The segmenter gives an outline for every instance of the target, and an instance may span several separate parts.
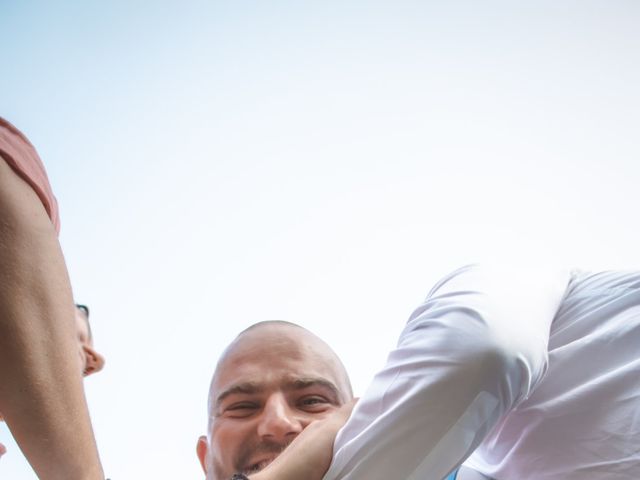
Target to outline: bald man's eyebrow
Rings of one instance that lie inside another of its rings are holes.
[[[341,396],[338,389],[335,384],[323,378],[313,378],[309,377],[307,378],[297,378],[290,381],[286,387],[290,390],[301,390],[317,386],[322,387],[330,391],[332,403],[339,404],[341,399]]]
[[[319,387],[323,388],[329,392],[329,399],[333,404],[337,405],[341,404],[344,399],[342,399],[338,389],[332,382],[323,378],[309,377],[302,378],[293,378],[284,385],[285,390],[295,391],[315,387]],[[265,389],[265,385],[255,382],[242,382],[244,383],[235,384],[221,392],[216,399],[215,406],[216,412],[227,397],[236,394],[252,395],[262,393]]]
[[[232,386],[220,393],[217,398],[215,404],[216,409],[218,409],[224,400],[231,395],[236,394],[245,394],[249,395],[259,393],[264,390],[264,386],[260,384],[253,382],[244,382]]]

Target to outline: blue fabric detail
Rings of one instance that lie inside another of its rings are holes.
[[[457,476],[458,470],[456,470],[447,477],[446,478],[445,480],[455,480]]]

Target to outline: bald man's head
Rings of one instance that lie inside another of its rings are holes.
[[[230,374],[234,375],[238,368],[242,367],[248,356],[252,358],[258,354],[259,358],[284,355],[283,360],[294,360],[298,363],[304,361],[317,364],[317,368],[322,367],[330,377],[334,377],[336,387],[343,403],[351,399],[353,395],[349,378],[345,368],[338,356],[327,343],[308,330],[294,323],[280,320],[270,320],[254,324],[241,332],[236,338],[225,350],[219,360],[211,383],[209,403],[209,410],[211,414],[212,400],[220,391],[222,376]],[[274,367],[261,362],[260,367]]]
[[[250,473],[260,470],[269,463],[312,421],[322,418],[352,398],[352,390],[345,368],[333,350],[317,336],[300,326],[285,321],[269,321],[256,324],[243,331],[226,349],[219,361],[211,383],[209,398],[209,436],[199,438],[198,454],[204,470],[210,473],[212,478],[222,480],[229,478],[236,472]]]

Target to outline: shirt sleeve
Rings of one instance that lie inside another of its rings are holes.
[[[0,155],[17,174],[30,185],[39,198],[58,233],[60,229],[60,224],[57,200],[53,193],[43,164],[34,147],[20,131],[10,123],[0,117]]]
[[[385,366],[374,378],[367,391],[357,404],[351,417],[335,439],[333,463],[324,479],[369,480],[373,478],[386,478],[416,480],[441,480],[451,473],[467,458],[505,414],[529,395],[544,375],[548,360],[547,353],[550,325],[562,299],[569,279],[569,272],[540,269],[523,271],[504,268],[468,266],[451,273],[440,281],[411,316]]]

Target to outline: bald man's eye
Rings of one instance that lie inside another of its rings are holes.
[[[258,410],[259,406],[255,403],[251,402],[239,402],[230,405],[224,409],[224,415],[234,418],[240,418],[247,417],[251,415]]]
[[[313,396],[307,396],[299,399],[298,403],[298,407],[307,411],[314,413],[319,413],[323,412],[331,407],[332,403],[324,397],[315,395]]]

